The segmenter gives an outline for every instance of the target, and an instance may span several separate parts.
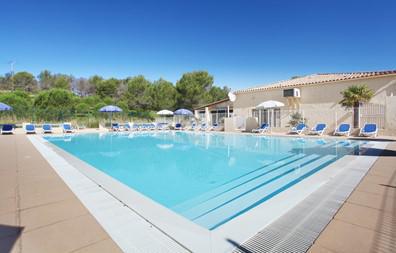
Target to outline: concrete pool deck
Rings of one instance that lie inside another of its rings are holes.
[[[0,252],[41,252],[122,252],[119,248],[65,184],[24,135],[0,135]]]
[[[6,229],[0,229],[0,253],[15,241],[12,252],[81,252],[84,248],[89,252],[99,252],[99,248],[106,252],[116,252],[120,250],[57,175],[48,164],[35,149],[25,136],[17,134],[13,136],[0,136],[1,162],[0,170],[2,174],[0,178],[0,226]],[[312,248],[311,252],[372,252],[381,249],[385,252],[394,250],[395,233],[396,179],[396,156],[390,151],[390,156],[381,156],[364,179],[337,214],[335,218],[321,234]],[[23,218],[25,210],[34,210],[36,215],[31,220],[40,224],[44,218],[56,216],[55,221],[45,222],[30,229],[30,225],[27,218]],[[58,202],[63,204],[58,211],[51,212],[51,205],[56,205]],[[83,224],[78,219],[86,216],[92,221]],[[74,216],[74,206],[80,206],[85,212],[77,210]],[[396,144],[388,145],[389,150],[395,152]],[[26,235],[35,231],[43,236]],[[62,224],[67,221],[66,228],[58,227],[58,223]],[[110,247],[100,246],[101,242]],[[366,188],[360,189],[363,183]],[[14,208],[10,202],[16,203]],[[365,233],[371,229],[373,233]],[[365,213],[362,209],[369,209]],[[10,226],[15,228],[8,228],[4,226]],[[16,207],[19,200],[20,206]],[[24,188],[24,184],[30,185]],[[11,197],[15,201],[9,201]],[[35,173],[31,173],[33,168]],[[384,207],[380,206],[384,202]],[[358,230],[363,228],[363,232]],[[83,226],[80,230],[79,226]]]
[[[396,142],[391,142],[356,188],[336,214],[334,218],[316,240],[309,252],[335,252],[339,253],[392,252],[396,252]]]

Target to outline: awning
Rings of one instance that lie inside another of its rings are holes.
[[[268,100],[268,101],[263,102],[256,106],[256,109],[262,109],[273,108],[282,107],[285,105],[281,102],[272,100]]]

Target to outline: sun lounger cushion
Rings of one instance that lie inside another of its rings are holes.
[[[13,129],[13,125],[9,124],[3,124],[2,127],[1,132],[4,133],[12,133]]]

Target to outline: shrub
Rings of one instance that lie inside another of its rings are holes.
[[[293,127],[297,125],[298,123],[302,123],[303,122],[307,123],[307,119],[302,117],[302,114],[298,112],[296,112],[290,115],[291,118],[289,122],[288,122],[290,126],[294,126]]]

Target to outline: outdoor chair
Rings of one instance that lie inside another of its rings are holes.
[[[36,133],[36,129],[34,124],[29,123],[25,125],[24,128],[26,134],[34,134]]]
[[[378,133],[378,129],[377,124],[373,123],[366,123],[361,129],[359,135],[359,136],[370,137],[376,137]]]
[[[252,128],[252,133],[263,133],[268,131],[269,129],[269,124],[267,123],[263,123],[259,128],[253,129]]]
[[[120,131],[120,126],[118,122],[114,123],[112,123],[111,128],[112,131],[118,131],[116,132]]]
[[[335,129],[334,134],[334,135],[345,136],[349,136],[350,134],[351,127],[350,124],[345,123],[341,123],[338,127],[338,128]]]
[[[1,134],[13,134],[13,132],[14,126],[11,124],[3,124],[1,130]]]
[[[52,126],[53,125],[49,124],[46,123],[42,125],[42,129],[44,134],[48,133],[52,133]]]
[[[323,135],[323,134],[327,127],[326,124],[322,123],[317,123],[319,124],[315,124],[317,125],[311,129],[310,134],[317,135]]]
[[[63,133],[73,133],[74,131],[73,127],[72,127],[71,123],[63,123],[62,126]]]
[[[303,123],[298,123],[296,126],[291,128],[289,132],[291,134],[296,134],[300,135],[302,133],[307,129],[307,126]]]

